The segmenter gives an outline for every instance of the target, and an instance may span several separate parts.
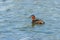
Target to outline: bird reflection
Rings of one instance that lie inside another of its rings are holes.
[[[32,23],[32,27],[33,27],[37,24],[34,23]]]

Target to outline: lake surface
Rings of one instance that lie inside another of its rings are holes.
[[[60,40],[60,0],[0,0],[0,40]],[[31,15],[33,15],[33,14],[38,18],[44,20],[45,24],[43,25],[36,25],[32,26],[31,19]]]

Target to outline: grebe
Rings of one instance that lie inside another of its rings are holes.
[[[37,24],[44,24],[45,22],[44,21],[40,19],[41,20],[37,19],[36,18],[33,14],[31,17],[32,19],[32,23]]]

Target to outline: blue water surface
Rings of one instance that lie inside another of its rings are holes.
[[[60,40],[60,0],[0,0],[0,40]],[[33,14],[38,18],[44,20],[45,22],[45,24],[43,25],[36,25],[32,26],[31,19],[31,15],[33,15]]]

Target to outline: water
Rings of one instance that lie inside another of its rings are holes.
[[[0,40],[60,40],[60,0],[0,0]],[[31,19],[31,17],[30,17],[33,13],[36,17],[45,21],[45,24],[43,25],[36,25],[32,26]]]

